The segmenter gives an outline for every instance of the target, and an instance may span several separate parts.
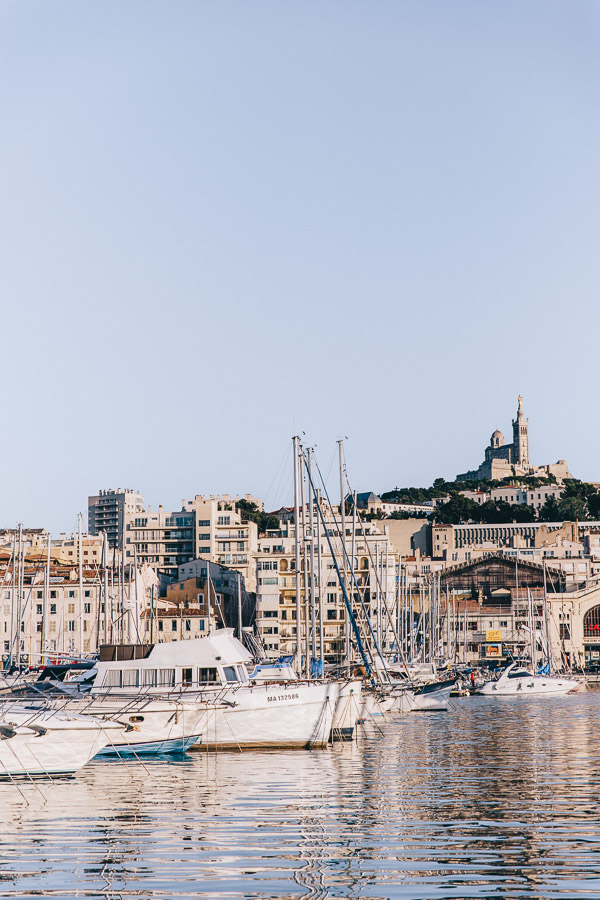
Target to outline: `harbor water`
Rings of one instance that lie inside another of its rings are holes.
[[[600,897],[600,691],[592,690],[563,698],[468,698],[455,700],[449,713],[399,715],[367,721],[356,741],[316,751],[196,753],[173,759],[122,763],[94,760],[73,779],[35,784],[1,784],[0,897],[205,898],[571,898]]]

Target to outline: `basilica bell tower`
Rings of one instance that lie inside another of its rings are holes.
[[[529,466],[528,429],[528,419],[524,418],[522,407],[522,396],[518,396],[518,403],[517,418],[512,422],[513,428],[513,441],[515,457],[515,463],[519,465]]]

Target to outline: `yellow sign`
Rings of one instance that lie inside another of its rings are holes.
[[[498,658],[502,657],[502,643],[491,643],[486,645],[486,657],[489,658],[495,657]]]
[[[501,642],[501,630],[491,629],[486,629],[486,642]]]

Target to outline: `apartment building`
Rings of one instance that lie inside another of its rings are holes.
[[[39,663],[42,657],[94,653],[105,639],[123,638],[129,640],[134,639],[135,626],[132,618],[133,582],[115,586],[115,573],[111,574],[108,598],[108,619],[105,632],[104,616],[105,608],[101,577],[98,572],[86,568],[80,585],[77,566],[52,565],[49,577],[34,564],[26,562],[22,583],[16,584],[18,573],[4,569],[0,574],[3,584],[0,588],[0,635],[3,663],[10,656],[13,662],[18,658],[24,663]]]
[[[179,567],[189,561],[201,557],[234,569],[240,572],[250,592],[255,588],[255,570],[253,556],[257,549],[258,533],[256,523],[250,521],[244,522],[235,505],[240,498],[227,495],[206,497],[197,494],[192,500],[184,500],[180,510],[173,512],[164,510],[161,505],[156,512],[149,508],[125,516],[124,557],[126,562],[150,565],[165,579],[177,579]],[[262,502],[247,494],[244,499],[258,505]]]
[[[119,488],[115,490],[111,489],[102,490],[96,495],[88,497],[88,532],[92,535],[106,534],[110,548],[122,550],[126,523],[144,512],[144,499],[141,494],[130,489],[123,489]]]

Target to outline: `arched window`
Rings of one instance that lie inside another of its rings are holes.
[[[596,637],[600,638],[600,605],[593,607],[585,614],[583,622],[584,632],[584,637]]]

